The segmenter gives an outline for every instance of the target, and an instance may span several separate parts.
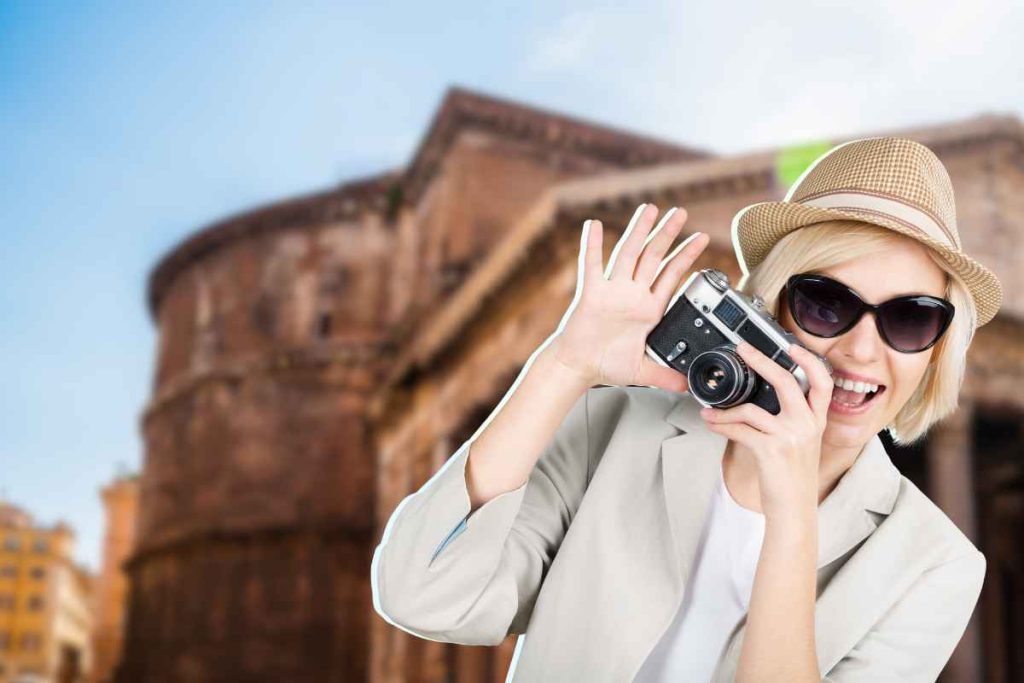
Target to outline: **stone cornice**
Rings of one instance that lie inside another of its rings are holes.
[[[256,374],[315,371],[324,372],[331,368],[362,369],[372,373],[372,366],[383,357],[387,357],[394,351],[384,342],[367,342],[363,343],[338,343],[326,346],[283,348],[249,357],[222,360],[204,370],[173,378],[165,382],[145,406],[140,417],[140,425],[144,430],[149,421],[167,406],[211,382],[238,382]]]
[[[143,539],[138,547],[133,550],[130,556],[124,559],[120,568],[130,572],[138,568],[140,564],[159,557],[168,556],[180,559],[181,555],[190,551],[201,552],[213,546],[243,544],[248,548],[253,541],[274,541],[285,542],[305,538],[332,539],[363,545],[372,538],[374,531],[373,527],[357,528],[343,521],[323,520],[298,524],[275,524],[257,527],[236,529],[219,527],[180,531],[173,534],[164,534],[155,539]]]
[[[591,157],[624,169],[662,163],[675,160],[708,158],[711,153],[689,146],[685,146],[491,95],[454,86],[448,90],[408,167],[403,182],[406,197],[415,202],[435,175],[443,159],[459,132],[468,129],[485,130],[499,137],[527,140],[553,152],[565,150]]]
[[[150,273],[147,289],[147,303],[151,315],[156,319],[162,298],[170,284],[181,271],[207,254],[231,242],[263,232],[348,220],[355,220],[367,212],[387,213],[390,196],[400,179],[400,171],[393,170],[371,176],[350,181],[332,189],[282,201],[239,213],[214,223],[193,233],[162,257]]]

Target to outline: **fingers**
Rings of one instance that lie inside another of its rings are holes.
[[[584,286],[589,281],[594,279],[603,278],[603,226],[600,220],[590,220],[584,221],[584,226],[582,238],[583,244],[581,251],[583,278]]]
[[[667,308],[670,299],[678,287],[685,274],[689,272],[698,257],[709,243],[709,237],[704,233],[696,232],[685,240],[660,264],[653,287],[653,291],[664,308]]]
[[[632,279],[636,267],[637,259],[644,245],[645,240],[658,213],[657,207],[652,204],[641,204],[634,213],[623,235],[613,249],[605,275],[606,279],[626,278]]]
[[[814,413],[820,420],[826,420],[829,406],[833,392],[834,382],[831,374],[819,358],[803,347],[797,344],[791,344],[787,351],[788,355],[804,370],[810,383],[809,402]]]
[[[681,230],[687,218],[687,211],[679,207],[673,207],[666,212],[656,227],[649,235],[639,259],[634,275],[634,280],[650,287],[658,268],[665,253]]]
[[[645,355],[642,359],[637,381],[644,386],[651,386],[680,393],[688,390],[688,383],[685,375],[671,368],[662,366]]]
[[[763,433],[772,433],[775,422],[775,417],[759,406],[749,403],[744,403],[733,407],[724,409],[714,408],[704,408],[699,412],[706,422],[717,424],[745,423]]]
[[[773,387],[779,401],[782,410],[789,411],[799,410],[807,407],[807,402],[795,377],[790,373],[753,346],[746,342],[740,342],[737,346],[737,351],[745,362],[758,374]]]
[[[765,435],[761,432],[748,425],[740,423],[720,423],[706,422],[708,430],[713,432],[745,446],[757,455],[759,451],[758,447]]]
[[[666,213],[653,231],[649,230],[657,214],[657,207],[652,204],[642,204],[637,208],[622,237],[616,244],[601,278],[628,277],[649,286],[653,283],[652,290],[664,308],[684,276],[709,243],[709,236],[697,231],[676,247],[667,258],[660,258],[680,232],[688,217],[688,213],[683,207],[674,207]],[[586,245],[581,248],[585,282],[600,272],[603,260],[603,223],[597,220],[588,220],[584,222],[583,239]]]

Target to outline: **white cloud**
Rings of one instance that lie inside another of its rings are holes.
[[[589,9],[575,9],[566,14],[552,31],[543,33],[540,39],[528,56],[528,67],[539,72],[554,72],[574,69],[588,66],[588,60],[598,57],[596,46],[608,14],[601,10]]]
[[[729,153],[824,137],[840,137],[882,129],[932,123],[993,111],[1024,111],[1024,61],[1020,57],[1018,36],[1024,34],[1024,3],[1004,0],[944,4],[919,0],[857,2],[808,5],[802,2],[759,4],[664,2],[641,8],[572,9],[540,36],[527,65],[537,75],[585,84],[607,93],[607,111],[587,116]]]

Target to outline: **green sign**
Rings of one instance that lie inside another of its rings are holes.
[[[776,178],[779,185],[787,190],[812,163],[823,154],[832,149],[834,145],[828,141],[818,141],[781,148],[776,154],[775,165]]]

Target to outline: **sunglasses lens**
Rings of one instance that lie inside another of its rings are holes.
[[[830,337],[837,335],[849,324],[860,309],[860,303],[848,290],[827,281],[811,280],[799,280],[793,286],[791,314],[796,322],[806,331],[817,336]]]
[[[880,312],[880,322],[889,341],[897,350],[910,352],[922,350],[932,344],[944,330],[949,315],[948,311],[936,302],[925,299],[905,299],[893,301],[883,306]]]

